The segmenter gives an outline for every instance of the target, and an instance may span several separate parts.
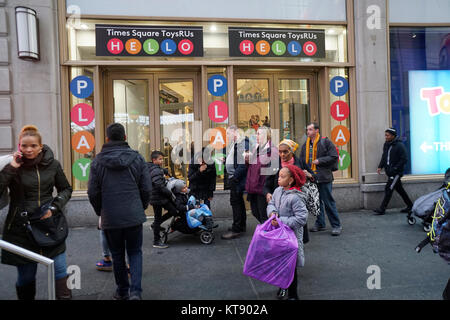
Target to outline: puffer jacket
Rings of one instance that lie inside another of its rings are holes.
[[[267,214],[269,217],[272,212],[278,213],[280,220],[295,232],[298,243],[297,267],[303,267],[305,262],[303,238],[303,228],[306,224],[308,217],[308,211],[305,202],[306,201],[304,193],[295,189],[285,191],[283,187],[277,187],[274,192],[272,198],[267,207]]]
[[[89,199],[97,215],[101,216],[101,226],[103,230],[133,227],[141,224],[146,221],[145,210],[148,205],[150,190],[150,179],[145,160],[138,152],[130,148],[127,142],[110,142],[103,145],[102,151],[96,156],[91,165],[88,187],[88,193]]]
[[[166,205],[169,201],[174,200],[172,192],[166,187],[167,183],[165,177],[165,173],[163,168],[151,162],[147,163],[147,169],[149,172],[151,184],[151,188],[150,203],[152,205]]]
[[[408,160],[406,149],[404,145],[400,139],[397,136],[393,141],[389,142],[385,142],[383,148],[383,152],[381,160],[378,166],[380,168],[384,168],[387,176],[392,177],[397,176],[395,175],[403,176],[406,164]]]
[[[23,165],[19,168],[15,168],[8,164],[0,173],[0,194],[8,187],[10,191],[10,202],[8,214],[5,223],[3,231],[3,240],[52,259],[66,250],[65,242],[57,246],[46,248],[40,248],[31,240],[27,234],[25,226],[27,220],[19,214],[23,210],[27,212],[33,212],[43,205],[50,202],[59,210],[56,214],[63,214],[62,211],[66,204],[70,200],[72,193],[72,189],[66,177],[58,160],[55,159],[52,150],[45,144],[42,150],[43,156],[39,163],[31,167]],[[6,251],[2,251],[2,263],[16,266],[31,263],[32,261]],[[20,185],[22,185],[24,203],[22,204],[21,190]],[[57,196],[53,197],[54,187],[57,191]]]

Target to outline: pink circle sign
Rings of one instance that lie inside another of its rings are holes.
[[[228,118],[228,106],[225,102],[221,101],[215,101],[208,105],[208,113],[209,117],[213,122],[220,123],[226,121]]]
[[[347,103],[339,100],[340,101],[335,101],[331,106],[331,114],[334,119],[338,121],[342,121],[348,118],[349,114],[349,107]]]
[[[86,126],[90,124],[94,119],[95,115],[94,111],[91,106],[85,103],[79,103],[72,108],[71,113],[71,119],[76,125],[81,126]]]

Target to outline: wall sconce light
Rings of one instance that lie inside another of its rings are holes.
[[[39,41],[38,22],[35,10],[25,7],[19,6],[15,7],[16,21],[17,45],[18,54],[19,58],[26,60],[32,61],[36,61],[40,60],[39,47]]]

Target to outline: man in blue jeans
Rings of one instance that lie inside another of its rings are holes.
[[[116,300],[141,300],[142,262],[143,224],[146,220],[145,211],[148,205],[150,194],[150,178],[144,158],[136,151],[131,149],[126,141],[125,130],[121,124],[115,123],[107,127],[106,134],[107,138],[101,152],[96,156],[91,165],[88,189],[89,199],[97,215],[101,216],[101,229],[104,230],[113,261],[113,268],[117,289],[113,297]],[[129,282],[125,253],[129,256],[131,286]]]
[[[332,227],[332,236],[340,236],[342,228],[335,201],[332,195],[332,183],[334,179],[332,172],[337,170],[337,165],[339,157],[335,146],[328,138],[320,136],[318,123],[312,123],[307,126],[307,140],[302,147],[300,156],[313,171],[316,184],[317,182],[320,199],[320,213],[314,225],[310,230],[311,232],[326,231],[325,211]]]

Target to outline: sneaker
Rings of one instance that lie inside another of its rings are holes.
[[[232,231],[231,232],[224,234],[221,236],[221,239],[228,240],[234,239],[240,236],[241,233],[237,233]]]
[[[104,259],[102,259],[96,263],[96,269],[100,271],[104,271],[111,272],[113,269],[112,261],[110,260],[108,261]]]
[[[285,289],[280,288],[277,293],[277,299],[281,300],[285,300],[287,297],[288,291],[289,290]]]
[[[385,211],[378,208],[373,210],[375,212],[374,215],[384,215],[385,213]]]
[[[319,227],[315,225],[313,227],[309,229],[310,232],[314,232],[325,231],[326,229],[326,227]]]
[[[132,292],[130,295],[129,301],[130,300],[142,300],[141,294],[138,292]]]
[[[160,240],[157,240],[159,241],[155,241],[153,244],[153,247],[156,248],[165,249],[169,247],[170,246],[164,243]]]
[[[399,212],[404,213],[411,213],[412,208],[411,207],[407,207],[403,209]]]
[[[113,300],[129,300],[129,296],[128,294],[124,295],[121,295],[116,291],[114,295],[113,296]]]
[[[343,227],[336,227],[338,228],[333,228],[332,231],[332,236],[339,236],[341,234],[342,228]]]

